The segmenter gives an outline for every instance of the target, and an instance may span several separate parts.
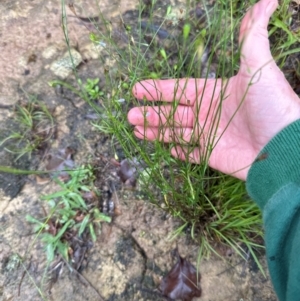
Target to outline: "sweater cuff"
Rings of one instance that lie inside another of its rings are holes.
[[[246,186],[249,194],[252,199],[254,199],[258,206],[263,210],[265,205],[272,196],[281,188],[291,182],[298,184],[300,184],[300,120],[297,120],[285,128],[274,137],[271,140],[261,151],[252,165],[248,173]]]

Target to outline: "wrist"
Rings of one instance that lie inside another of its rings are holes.
[[[248,173],[247,180],[247,189],[250,195],[257,203],[262,210],[268,200],[282,187],[292,182],[300,183],[300,119],[287,126],[268,142],[268,143],[261,151],[252,165]]]

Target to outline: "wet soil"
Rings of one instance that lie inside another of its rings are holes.
[[[50,182],[39,184],[36,177],[6,174],[2,173],[0,177],[0,300],[65,300],[165,300],[158,291],[160,280],[170,269],[174,263],[171,253],[177,246],[181,255],[187,258],[196,266],[199,246],[192,241],[188,235],[182,235],[171,241],[169,235],[179,227],[180,221],[170,216],[144,200],[140,191],[129,191],[117,184],[116,199],[118,214],[111,224],[103,224],[102,232],[90,250],[80,274],[63,264],[56,282],[51,281],[51,269],[47,263],[42,243],[36,238],[31,225],[25,219],[25,215],[29,214],[38,218],[43,216],[41,196],[57,190],[57,184]],[[0,71],[0,123],[1,129],[0,138],[3,139],[8,130],[16,126],[13,122],[14,106],[26,97],[25,92],[35,96],[53,110],[57,128],[57,134],[47,149],[48,154],[70,146],[77,150],[74,159],[78,166],[96,159],[99,153],[104,156],[113,157],[110,137],[96,130],[86,116],[92,112],[89,106],[77,96],[64,89],[56,90],[47,85],[49,81],[61,78],[74,83],[75,77],[65,69],[62,75],[53,67],[57,61],[61,60],[68,50],[61,26],[61,4],[59,0],[34,1],[24,0],[22,1],[1,1],[0,8],[1,25],[0,30]],[[261,261],[267,276],[262,275],[252,259],[242,260],[234,254],[202,260],[198,267],[202,275],[201,283],[203,294],[199,300],[208,301],[259,301],[277,301],[268,276],[265,260],[262,254]],[[84,63],[78,63],[78,76],[83,79],[90,78],[100,78],[99,86],[104,85],[104,69],[99,56],[100,51],[89,41],[89,30],[75,18],[70,18],[69,27],[70,46],[76,50]],[[138,2],[133,0],[96,1],[91,3],[79,0],[74,4],[80,15],[87,17],[94,16],[99,7],[105,16],[113,20],[120,15],[135,18],[137,14]],[[0,165],[9,165],[20,169],[39,168],[45,154],[35,161],[25,156],[16,163],[15,156],[6,152],[2,146],[0,156]],[[171,5],[175,8],[183,3],[172,1],[165,1],[162,5]],[[67,10],[68,17],[72,15],[71,11]]]

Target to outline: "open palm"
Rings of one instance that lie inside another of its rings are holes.
[[[136,98],[154,101],[177,102],[175,113],[173,104],[151,107],[138,107],[131,109],[128,115],[129,122],[135,126],[135,133],[138,138],[153,140],[157,139],[167,142],[178,142],[178,146],[171,150],[173,155],[183,160],[187,159],[187,148],[184,144],[195,143],[195,137],[202,137],[196,142],[200,145],[188,154],[189,160],[196,163],[200,162],[204,149],[213,144],[213,149],[209,159],[209,166],[242,179],[246,179],[249,168],[259,152],[268,141],[288,124],[300,118],[300,102],[298,97],[294,92],[273,59],[270,51],[267,28],[270,17],[278,5],[277,0],[261,0],[248,11],[243,20],[240,28],[241,62],[238,74],[228,80],[214,79],[147,80],[136,84],[133,91]],[[170,115],[173,122],[170,124]]]

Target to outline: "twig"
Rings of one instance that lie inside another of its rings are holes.
[[[244,259],[241,260],[237,263],[233,265],[232,265],[228,268],[227,268],[221,272],[216,275],[217,276],[219,276],[233,269],[244,262],[246,260]]]
[[[105,301],[104,299],[93,285],[81,274],[76,270],[72,268],[68,262],[63,258],[62,259],[68,267],[71,272],[73,272],[74,271],[79,278],[84,282],[86,282],[86,284],[87,284],[95,291],[98,296],[100,301]]]
[[[22,274],[21,279],[18,286],[18,296],[20,296],[21,287],[24,277],[26,273],[26,269],[27,270],[30,268],[31,264],[32,255],[29,260],[30,260],[29,263],[28,267],[25,269],[24,270]]]

